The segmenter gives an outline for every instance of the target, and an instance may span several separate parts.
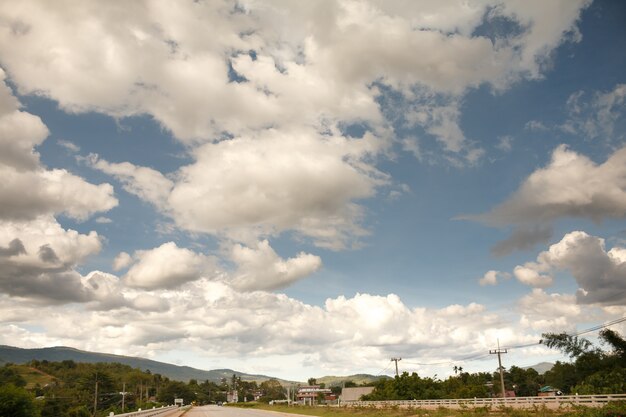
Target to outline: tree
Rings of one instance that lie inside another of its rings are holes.
[[[586,339],[575,336],[569,335],[565,333],[558,334],[550,333],[544,333],[541,342],[550,348],[556,348],[571,357],[569,358],[576,358],[590,350],[592,346],[591,342]]]
[[[309,378],[307,382],[309,386],[312,386],[317,385],[317,381],[316,378]]]
[[[285,391],[279,381],[275,379],[271,379],[261,383],[260,388],[263,394],[262,393],[261,401],[266,402],[273,400],[280,400],[286,398]]]
[[[173,404],[175,398],[182,398],[185,404],[189,404],[196,399],[194,391],[186,384],[182,382],[176,381],[169,381],[162,386],[158,397],[158,401],[168,404]]]
[[[610,329],[603,329],[599,334],[601,341],[605,344],[609,344],[612,348],[612,354],[619,358],[620,364],[622,366],[626,366],[626,340],[623,338],[616,332]]]
[[[0,417],[38,417],[40,414],[34,402],[33,396],[24,389],[11,384],[0,385]]]
[[[1,368],[0,369],[0,385],[12,384],[18,387],[23,387],[26,385],[26,381],[12,365],[8,364]]]

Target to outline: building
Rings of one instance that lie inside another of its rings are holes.
[[[336,400],[336,396],[332,392],[331,390],[326,388],[322,388],[318,385],[313,385],[309,386],[303,386],[298,388],[296,394],[296,401],[302,404],[307,405],[312,405],[318,403],[319,399],[323,397],[325,401],[331,401]]]
[[[240,400],[238,398],[238,394],[237,390],[227,391],[227,402],[230,403],[236,403]]]
[[[371,393],[374,389],[374,387],[352,387],[348,388],[343,388],[341,393],[340,402],[359,401],[363,395],[367,395]]]

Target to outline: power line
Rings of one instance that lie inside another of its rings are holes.
[[[626,321],[626,317],[621,317],[623,318],[613,320],[602,325],[599,325],[589,329],[577,333],[573,336],[578,336],[587,333],[602,329]]]
[[[620,323],[626,321],[626,316],[618,319],[613,320],[600,325],[594,326],[590,328],[580,331],[571,335],[572,336],[578,336],[600,330]],[[540,342],[535,342],[526,344],[511,346],[505,347],[510,350],[513,349],[525,348],[542,344],[542,340],[538,341]]]
[[[391,361],[384,369],[379,372],[376,376],[380,376],[381,375],[391,366]]]
[[[412,365],[425,366],[433,366],[448,365],[473,361],[483,359],[489,356],[489,354],[484,354],[476,354],[454,360],[425,363],[406,361],[404,363]],[[571,336],[579,336],[588,333],[606,328],[626,321],[626,317],[621,318],[617,319],[577,332]],[[542,344],[542,341],[541,341],[511,346],[506,346],[502,348],[509,350],[518,349],[540,345]],[[389,366],[387,366],[384,370],[379,373],[380,376]]]

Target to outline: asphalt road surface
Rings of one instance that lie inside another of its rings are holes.
[[[293,417],[294,414],[274,412],[261,410],[244,409],[235,407],[225,407],[213,405],[207,405],[209,406],[194,407],[183,416],[186,417],[282,417]]]

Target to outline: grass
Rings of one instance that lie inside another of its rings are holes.
[[[551,410],[544,407],[536,407],[532,409],[493,408],[474,408],[454,409],[440,408],[432,410],[413,408],[405,408],[393,407],[385,408],[363,407],[321,407],[277,405],[271,406],[267,404],[255,403],[244,403],[240,405],[246,408],[254,408],[272,411],[321,417],[626,417],[626,402],[615,402],[608,404],[601,408],[575,407],[571,409]],[[229,406],[240,406],[239,404],[229,404]]]
[[[20,375],[20,376],[26,380],[26,388],[31,389],[35,388],[38,384],[42,387],[55,381],[56,379],[52,376],[36,369],[25,365],[12,365],[11,367],[17,371]]]

